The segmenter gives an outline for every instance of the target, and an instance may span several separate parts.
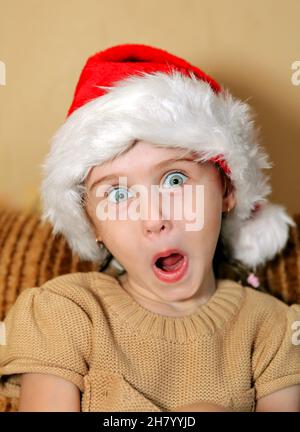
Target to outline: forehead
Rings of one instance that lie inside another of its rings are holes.
[[[184,148],[176,148],[153,144],[146,141],[137,141],[131,148],[114,159],[97,166],[95,166],[91,169],[87,178],[87,183],[93,182],[99,175],[104,176],[124,171],[130,168],[130,170],[146,170],[157,165],[161,162],[168,159],[179,159],[183,157],[189,157],[192,159],[196,156],[194,152]]]

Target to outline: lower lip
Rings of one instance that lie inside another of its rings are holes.
[[[172,283],[176,282],[183,278],[183,277],[186,273],[188,268],[188,260],[187,256],[183,256],[183,258],[181,264],[179,268],[175,270],[166,272],[160,269],[155,265],[153,265],[153,270],[157,278],[163,282]]]

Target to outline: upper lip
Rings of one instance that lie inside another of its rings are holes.
[[[152,266],[154,265],[159,258],[168,256],[173,253],[177,253],[182,255],[185,256],[186,256],[186,253],[179,249],[175,248],[171,249],[168,249],[157,253],[153,256],[152,261]]]

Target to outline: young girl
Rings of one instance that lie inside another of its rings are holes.
[[[233,97],[208,75],[185,61],[160,49],[143,45],[128,44],[113,47],[90,57],[82,71],[66,121],[54,136],[50,152],[43,167],[45,176],[42,185],[43,219],[52,222],[54,233],[63,233],[73,251],[83,259],[99,262],[99,272],[75,273],[60,276],[48,281],[43,286],[24,289],[4,320],[5,333],[0,350],[0,391],[7,396],[20,396],[19,411],[300,411],[300,357],[299,334],[300,305],[287,305],[270,295],[253,288],[258,285],[253,274],[248,283],[253,286],[243,286],[240,282],[219,278],[216,263],[217,251],[220,246],[229,258],[253,269],[274,257],[285,245],[292,220],[281,206],[272,204],[266,199],[271,189],[262,169],[270,167],[267,156],[258,143],[249,106]]]

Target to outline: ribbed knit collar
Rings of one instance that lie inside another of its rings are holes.
[[[134,332],[138,332],[141,336],[158,338],[172,341],[183,342],[214,334],[218,330],[223,329],[228,321],[235,316],[240,307],[245,294],[245,288],[237,282],[227,279],[216,279],[216,290],[206,303],[199,305],[195,311],[190,315],[179,317],[172,317],[152,312],[141,305],[122,287],[119,281],[115,277],[102,273],[92,272],[95,277],[95,287],[101,298],[107,306],[126,326]]]

